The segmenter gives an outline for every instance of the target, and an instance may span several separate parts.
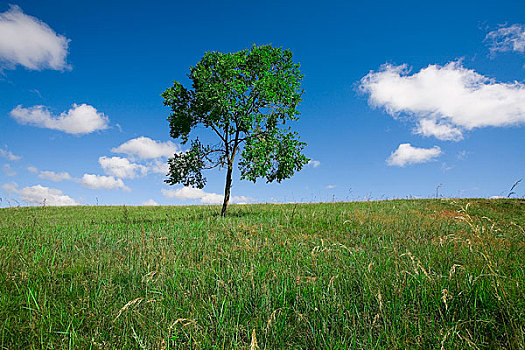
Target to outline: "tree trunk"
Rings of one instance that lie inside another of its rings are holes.
[[[232,176],[233,164],[229,163],[228,166],[224,195],[224,199],[221,214],[222,218],[226,216],[227,207],[230,199],[230,193],[232,181]]]

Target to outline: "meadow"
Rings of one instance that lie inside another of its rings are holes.
[[[0,349],[404,349],[408,348],[443,349],[525,348],[525,201],[517,199],[436,199],[432,200],[402,200],[337,203],[231,205],[228,218],[220,218],[218,206],[142,207],[110,206],[58,207],[25,207],[0,209]]]

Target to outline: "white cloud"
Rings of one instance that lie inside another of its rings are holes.
[[[11,193],[16,193],[21,197],[23,201],[33,204],[43,205],[43,204],[51,206],[59,206],[80,205],[75,200],[68,196],[63,194],[61,190],[46,187],[39,185],[18,189],[16,184],[5,184],[1,186],[6,192]]]
[[[201,189],[190,187],[183,187],[176,190],[170,190],[162,189],[161,191],[164,196],[168,198],[182,200],[198,200],[204,204],[220,204],[223,202],[224,196],[219,194],[206,192]],[[243,196],[232,196],[230,199],[230,203],[244,204],[253,201],[253,199]]]
[[[442,153],[440,148],[437,145],[429,149],[414,147],[407,143],[404,144],[400,144],[397,150],[393,152],[390,156],[386,161],[389,166],[397,166],[404,167],[405,165],[421,163],[432,161]]]
[[[246,204],[254,201],[254,199],[249,197],[243,196],[232,196],[230,199],[230,203],[235,204]]]
[[[153,159],[163,157],[172,157],[176,153],[180,152],[180,148],[171,141],[163,142],[153,140],[147,137],[142,136],[137,138],[129,140],[118,147],[112,149],[111,151],[115,153],[124,153],[131,157],[136,157],[142,159]]]
[[[329,184],[331,185],[327,185],[326,188],[327,189],[332,189],[336,188],[336,185],[335,185]]]
[[[69,173],[65,172],[58,173],[51,171],[41,171],[39,175],[37,176],[40,178],[57,182],[65,180],[72,180],[72,178]]]
[[[99,158],[99,162],[101,166],[107,174],[112,175],[118,178],[134,178],[139,176],[143,176],[147,174],[148,168],[142,165],[131,162],[128,159],[119,157],[113,157],[109,158],[104,156]]]
[[[464,68],[460,62],[451,62],[444,66],[431,65],[410,76],[406,65],[399,66],[383,65],[378,72],[371,72],[361,79],[360,90],[369,94],[369,104],[375,107],[383,107],[390,115],[397,117],[400,113],[405,113],[413,118],[417,124],[415,132],[427,136],[433,136],[442,140],[452,140],[457,141],[461,139],[464,131],[485,127],[501,127],[525,124],[525,84],[517,82],[511,83],[498,83],[472,70]]]
[[[152,199],[150,199],[142,203],[143,206],[155,206],[160,205],[157,202]]]
[[[16,183],[13,183],[9,184],[4,184],[1,186],[4,191],[9,194],[14,193],[16,193],[17,189],[17,185]]]
[[[14,154],[7,150],[5,150],[0,147],[0,156],[4,157],[12,161],[18,160],[22,158],[19,156],[14,155]]]
[[[417,127],[414,131],[418,134],[429,137],[429,136],[433,136],[440,140],[454,141],[458,141],[463,139],[462,132],[457,128],[449,124],[430,119],[420,119]]]
[[[4,164],[2,168],[2,169],[6,176],[7,176],[11,177],[16,175],[17,173],[17,172],[13,170],[11,166],[8,164]]]
[[[112,176],[104,176],[89,174],[84,174],[78,181],[82,186],[91,189],[117,189],[119,188],[125,191],[130,191],[130,188],[125,185],[121,179],[116,179]]]
[[[131,189],[125,185],[121,178],[116,178],[112,176],[106,176],[91,174],[85,174],[80,178],[76,178],[72,177],[69,173],[63,172],[59,173],[51,171],[41,171],[38,176],[40,178],[49,180],[57,182],[65,180],[68,180],[76,182],[82,185],[83,187],[91,189],[103,189],[107,190],[116,189],[121,189],[125,191],[131,191]],[[39,171],[34,167],[29,167],[28,170],[35,173]]]
[[[149,164],[149,170],[150,170],[155,173],[160,173],[158,174],[166,175],[169,171],[169,166],[167,162],[159,159],[157,159],[152,162],[152,163]]]
[[[316,167],[320,166],[321,162],[316,160],[310,160],[307,165],[314,167],[312,168],[318,168]]]
[[[27,170],[32,173],[36,173],[34,174],[38,173],[38,169],[37,168],[33,166],[29,166],[28,168],[27,166]]]
[[[70,69],[66,62],[66,57],[68,53],[68,46],[69,40],[62,35],[58,35],[45,23],[34,17],[24,14],[20,8],[12,5],[6,12],[0,13],[0,70],[5,69],[12,69],[19,65],[31,70],[53,69],[58,70]]]
[[[26,124],[38,127],[59,130],[71,134],[87,134],[99,130],[103,130],[108,128],[108,117],[101,113],[97,112],[97,109],[90,105],[84,104],[78,105],[74,104],[70,110],[62,113],[58,116],[54,116],[45,106],[36,106],[25,108],[19,105],[9,113],[19,124]]]
[[[515,24],[507,27],[502,27],[496,30],[489,32],[486,37],[485,40],[489,42],[490,51],[494,53],[495,52],[501,52],[514,51],[524,53],[525,51],[525,26],[519,24]]]
[[[214,193],[207,193],[201,189],[189,187],[183,187],[176,190],[168,190],[162,189],[161,191],[164,196],[168,198],[176,199],[181,200],[200,200],[201,203],[208,204],[217,204],[222,203],[224,197],[222,195]]]

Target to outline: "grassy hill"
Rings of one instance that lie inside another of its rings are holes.
[[[231,206],[230,216],[225,219],[218,217],[219,208],[214,206],[164,207],[29,207],[0,209],[0,349],[232,349],[268,349],[429,348],[433,349],[498,348],[523,348],[525,344],[525,200],[403,200],[372,202]]]

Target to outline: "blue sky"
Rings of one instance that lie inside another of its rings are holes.
[[[513,183],[525,175],[525,3],[521,1],[398,1],[354,2],[210,1],[192,2],[160,1],[0,1],[0,205],[40,205],[45,197],[47,204],[204,204],[218,202],[224,190],[225,171],[207,172],[208,185],[201,191],[164,184],[163,165],[170,153],[184,151],[177,140],[169,139],[168,112],[159,95],[176,80],[190,87],[186,73],[208,51],[232,52],[265,44],[291,49],[305,76],[303,101],[299,107],[301,117],[294,127],[308,145],[304,152],[313,161],[295,176],[278,184],[242,182],[235,171],[232,193],[236,202],[271,202],[353,200],[434,196],[440,183],[439,194],[448,197],[479,197],[506,196]],[[516,196],[525,196],[525,183],[515,187]]]

